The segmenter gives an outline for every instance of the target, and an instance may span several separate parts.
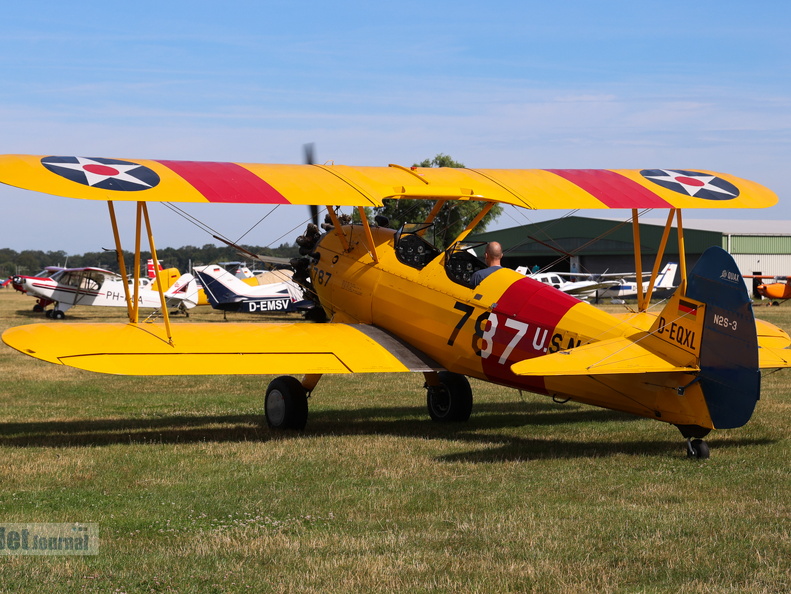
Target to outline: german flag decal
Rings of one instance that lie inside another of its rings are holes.
[[[684,316],[691,317],[695,317],[697,314],[698,305],[692,302],[680,298],[679,302],[678,311],[679,315]]]

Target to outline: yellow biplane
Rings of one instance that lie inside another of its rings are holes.
[[[164,307],[162,323],[139,323],[134,296],[129,297],[129,324],[37,324],[10,328],[2,339],[20,352],[47,361],[102,373],[140,375],[225,374],[230,368],[246,374],[288,374],[273,380],[266,389],[265,414],[270,428],[303,429],[308,417],[307,399],[324,373],[417,372],[425,375],[428,411],[434,421],[466,421],[472,412],[473,396],[467,377],[652,418],[677,426],[686,440],[688,455],[705,459],[710,452],[703,438],[713,429],[742,427],[750,418],[760,395],[761,370],[789,367],[791,338],[777,327],[755,320],[743,279],[730,255],[718,248],[710,248],[688,274],[685,263],[681,208],[753,208],[773,206],[778,197],[761,185],[717,172],[681,170],[517,170],[250,164],[9,155],[0,157],[0,182],[48,194],[107,201],[120,260],[122,253],[113,202],[137,201],[136,255],[145,232],[155,255],[146,202],[150,201],[326,205],[331,224],[323,234],[314,225],[299,239],[305,255],[294,262],[296,273],[321,306],[328,323],[230,324],[171,324]],[[496,202],[534,209],[620,208],[632,210],[636,272],[642,269],[637,209],[668,209],[667,221],[647,290],[638,295],[638,312],[613,315],[514,271],[499,267],[474,287],[471,274],[487,266],[469,252],[466,238]],[[460,199],[481,202],[481,210],[447,249],[437,249],[427,232],[443,205]],[[377,207],[386,199],[435,199],[435,206],[426,219],[395,229],[368,221],[363,207]],[[681,280],[677,291],[657,314],[647,309],[673,222],[678,229]],[[338,214],[340,207],[358,208],[360,223],[353,224]]]

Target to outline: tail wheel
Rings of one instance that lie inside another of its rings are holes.
[[[439,385],[427,385],[427,408],[432,420],[436,422],[460,422],[467,421],[471,415],[473,402],[472,390],[467,379],[464,375],[444,371],[438,373]]]
[[[687,445],[687,455],[689,458],[706,459],[710,458],[710,452],[708,444],[704,441],[700,439],[695,439],[693,440],[688,440]]]
[[[308,415],[307,392],[298,380],[291,376],[282,376],[273,380],[267,387],[265,399],[265,413],[267,424],[271,429],[280,430],[284,429],[303,430],[306,424]]]

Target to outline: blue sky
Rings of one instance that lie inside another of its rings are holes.
[[[787,31],[791,10],[784,2],[682,1],[452,2],[201,2],[45,2],[5,7],[0,32],[0,153],[17,153],[277,163],[301,162],[303,143],[315,141],[318,160],[354,165],[410,164],[443,152],[471,167],[556,168],[680,168],[722,171],[759,181],[779,194],[780,205],[769,210],[689,212],[688,217],[791,220],[791,183],[786,172],[791,154],[791,44]],[[82,252],[111,246],[111,237],[104,204],[49,197],[0,186],[1,247]],[[243,235],[268,209],[234,206],[188,206],[189,212],[233,239]],[[243,239],[258,245],[290,241],[301,232],[305,215],[299,207],[280,208]],[[212,243],[210,236],[158,205],[151,208],[159,247]],[[509,212],[497,225],[509,226],[565,215],[565,211]]]

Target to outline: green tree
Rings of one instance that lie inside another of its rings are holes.
[[[449,243],[453,241],[464,228],[480,211],[485,206],[483,202],[451,200],[447,202],[434,220],[434,239],[436,246],[443,250]],[[376,215],[385,215],[390,221],[390,227],[397,228],[406,222],[419,222],[424,221],[435,204],[434,200],[413,199],[398,200],[383,200],[384,206],[373,209]],[[464,164],[456,161],[448,155],[439,153],[432,159],[426,159],[413,166],[420,167],[444,167],[465,168]],[[502,206],[495,205],[476,227],[476,232],[482,232],[502,211]]]

